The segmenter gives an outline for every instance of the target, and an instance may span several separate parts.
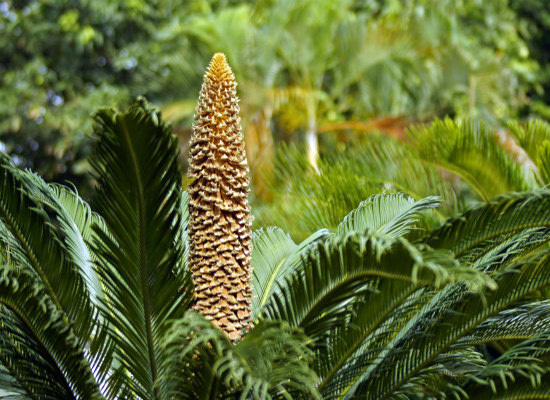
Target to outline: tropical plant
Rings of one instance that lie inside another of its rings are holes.
[[[320,230],[298,245],[278,227],[252,233],[253,298],[248,332],[234,342],[210,320],[190,309],[194,295],[187,239],[190,225],[186,193],[182,190],[176,141],[156,111],[141,99],[125,113],[104,109],[96,115],[97,142],[92,163],[98,182],[93,211],[72,189],[46,182],[31,172],[17,169],[7,155],[0,155],[0,386],[4,399],[306,399],[470,398],[490,393],[494,399],[513,395],[550,397],[548,346],[550,339],[549,303],[537,294],[550,283],[550,255],[544,245],[550,240],[550,192],[544,191],[509,194],[472,209],[432,230],[426,230],[426,213],[440,205],[436,197],[417,200],[403,194],[384,194],[368,198],[333,231]],[[215,152],[218,141],[205,137],[203,147]],[[230,100],[216,105],[219,114],[229,113]],[[203,256],[219,259],[227,252],[215,249]],[[216,119],[207,126],[196,126],[214,134]],[[195,269],[193,276],[212,272],[210,260],[207,270]],[[199,122],[207,112],[199,105]],[[201,205],[198,190],[191,195]],[[208,181],[194,169],[193,176]],[[207,215],[197,211],[198,220]]]
[[[275,224],[290,232],[293,238],[301,240],[321,228],[335,229],[343,217],[367,197],[382,191],[393,193],[404,192],[419,200],[428,196],[437,195],[443,199],[443,205],[436,210],[431,226],[435,226],[454,214],[480,202],[486,202],[506,192],[535,190],[545,187],[550,181],[549,149],[550,129],[546,122],[537,119],[523,125],[513,120],[509,124],[509,131],[495,130],[480,121],[444,119],[409,127],[406,131],[408,141],[396,140],[385,135],[370,135],[367,141],[357,143],[341,151],[324,154],[318,162],[320,174],[313,174],[299,146],[281,146],[268,187],[274,195],[270,202],[260,202],[254,207],[256,228]]]

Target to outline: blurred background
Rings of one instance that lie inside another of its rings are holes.
[[[414,151],[414,138],[409,129],[447,116],[456,121],[484,121],[482,129],[498,136],[499,142],[521,164],[510,135],[510,121],[550,120],[550,3],[546,0],[315,0],[214,1],[188,0],[0,0],[0,150],[9,152],[19,166],[33,169],[49,181],[73,183],[84,197],[90,196],[93,183],[88,175],[87,158],[91,150],[92,116],[101,106],[124,108],[140,94],[159,107],[180,138],[184,168],[194,109],[204,72],[213,53],[225,52],[237,78],[242,120],[251,171],[256,226],[280,224],[297,237],[338,220],[370,194],[383,190],[404,191],[416,197],[437,193],[447,199],[442,213],[452,214],[471,198],[484,199],[482,194],[459,182],[461,178],[440,169],[430,169],[421,151]],[[504,189],[518,190],[529,184],[504,182],[502,187],[488,190],[487,197]],[[316,208],[318,214],[303,218],[305,209]],[[302,207],[299,217],[290,209],[298,204]],[[505,178],[488,176],[487,182]]]

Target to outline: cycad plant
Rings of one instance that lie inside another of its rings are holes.
[[[550,283],[550,256],[545,245],[550,238],[550,192],[544,191],[509,194],[470,210],[428,232],[425,221],[441,201],[433,196],[418,201],[404,194],[381,194],[366,199],[332,231],[321,229],[299,244],[277,227],[253,232],[251,316],[217,305],[239,291],[216,292],[233,284],[215,273],[244,267],[247,228],[245,166],[238,150],[233,153],[235,170],[218,168],[228,148],[241,146],[228,70],[222,55],[213,59],[198,109],[190,175],[195,179],[189,196],[182,190],[176,142],[158,113],[141,99],[126,112],[103,110],[96,115],[97,142],[93,160],[98,185],[93,210],[70,188],[46,183],[31,172],[17,169],[6,154],[0,157],[0,390],[0,398],[21,399],[295,399],[550,398],[550,365],[547,353],[550,336],[550,305],[539,292]],[[234,255],[226,246],[236,246],[220,219],[240,221],[244,240]],[[230,329],[201,302],[202,297],[226,317],[236,315],[240,325]],[[231,189],[239,200],[227,210],[213,206],[230,202]],[[216,283],[199,293],[201,282]]]

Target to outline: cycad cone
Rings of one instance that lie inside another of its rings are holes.
[[[189,235],[189,263],[194,281],[196,297],[194,308],[226,333],[231,340],[238,340],[249,322],[251,298],[251,269],[250,265],[251,243],[250,209],[247,198],[249,190],[248,168],[240,122],[235,78],[223,54],[217,53],[213,57],[205,75],[197,106],[190,147],[190,161],[189,176],[192,180],[189,189],[190,230]]]

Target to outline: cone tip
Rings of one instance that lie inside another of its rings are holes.
[[[228,63],[226,57],[224,53],[219,52],[214,54],[211,60],[207,73],[211,78],[218,80],[222,80],[233,79],[233,74],[231,68]]]
[[[227,60],[226,57],[224,53],[218,52],[213,55],[212,60],[214,62],[225,62],[226,64]]]

